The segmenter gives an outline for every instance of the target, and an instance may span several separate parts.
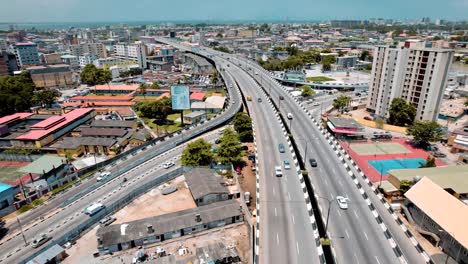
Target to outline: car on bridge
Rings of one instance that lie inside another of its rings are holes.
[[[317,167],[318,164],[317,163],[316,159],[311,158],[310,160],[309,158],[309,162],[312,167]]]
[[[108,171],[104,171],[106,172],[102,172],[96,179],[98,181],[100,181],[108,177],[108,175],[109,177],[111,173]]]
[[[282,177],[282,171],[281,166],[275,166],[275,176],[278,177]]]
[[[280,143],[278,147],[279,147],[279,152],[281,153],[285,153],[285,147],[283,143]]]
[[[33,248],[37,248],[42,245],[46,243],[46,242],[52,238],[46,234],[40,234],[39,236],[35,238],[32,242],[32,246]]]
[[[283,161],[284,169],[290,169],[291,168],[290,163],[288,160],[285,160]]]
[[[257,99],[258,102],[262,102],[262,99],[260,98]]]
[[[339,207],[342,209],[348,209],[347,199],[348,201],[348,199],[342,196],[337,196],[336,199],[337,202]]]
[[[172,162],[167,162],[163,164],[163,168],[166,169],[168,169],[174,166],[176,164]]]

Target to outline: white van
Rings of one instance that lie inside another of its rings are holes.
[[[89,206],[85,209],[85,214],[89,214],[87,215],[91,216],[95,214],[104,208],[106,207],[104,205],[100,203],[96,203]]]

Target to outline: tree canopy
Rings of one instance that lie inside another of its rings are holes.
[[[333,105],[334,108],[342,112],[344,111],[344,107],[345,109],[349,104],[351,102],[351,98],[348,96],[341,95],[334,100]]]
[[[44,89],[46,90],[41,90],[34,93],[32,97],[32,101],[35,103],[42,105],[40,106],[46,105],[44,106],[49,107],[54,103],[55,103],[58,97],[60,97],[60,92],[54,89]]]
[[[143,83],[141,83],[139,87],[139,93],[143,95],[145,97],[146,97],[147,89],[147,85]]]
[[[6,76],[0,77],[0,105],[3,105],[0,109],[0,116],[3,116],[15,113],[16,112],[28,111],[32,104],[32,98],[35,86],[28,72],[24,72],[19,75],[15,76]]]
[[[213,156],[212,148],[211,144],[207,142],[203,139],[200,139],[188,144],[184,150],[182,154],[181,161],[183,166],[208,166],[212,162]]]
[[[159,84],[155,81],[154,81],[151,86],[151,89],[160,89],[160,88]]]
[[[232,128],[227,128],[224,132],[222,137],[220,139],[221,143],[217,155],[217,160],[223,164],[232,164],[239,163],[242,159],[242,147],[240,143],[238,134],[231,129]]]
[[[172,107],[171,102],[169,98],[164,98],[162,99],[150,101],[142,101],[137,104],[136,109],[140,112],[143,117],[149,118],[153,118],[159,121],[165,121],[168,115],[172,113]]]
[[[389,117],[387,121],[387,123],[392,125],[401,126],[412,125],[414,121],[416,114],[416,109],[413,105],[406,103],[407,102],[403,99],[399,98],[394,98],[391,103],[389,111]]]
[[[299,88],[302,90],[302,94],[300,94],[304,97],[308,97],[315,94],[315,91],[308,85],[304,85]]]
[[[407,128],[407,135],[413,136],[413,140],[418,144],[422,146],[428,146],[429,142],[433,142],[440,141],[444,134],[439,124],[433,121],[416,121],[413,125]]]
[[[252,119],[244,112],[240,112],[235,115],[235,116],[233,120],[234,126],[235,131],[239,134],[239,139],[240,137],[241,142],[252,142],[253,140],[253,136]]]
[[[106,69],[99,69],[93,64],[89,64],[84,67],[84,68],[80,75],[81,82],[86,84],[90,86],[92,86],[100,84],[104,84],[108,83],[112,80],[112,76],[110,71]]]
[[[425,168],[436,167],[436,165],[435,161],[436,161],[434,157],[428,156],[425,163],[420,162],[420,168]]]
[[[325,71],[330,71],[331,69],[331,65],[336,62],[336,60],[335,56],[331,55],[327,55],[323,57],[322,62],[322,70]]]

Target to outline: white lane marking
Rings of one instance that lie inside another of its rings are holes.
[[[288,191],[288,197],[290,201],[291,199],[291,197],[289,192]]]
[[[375,256],[375,258],[378,264],[380,264],[380,262],[377,256]]]
[[[349,240],[350,237],[346,229],[345,232]]]
[[[359,217],[356,211],[354,210],[353,210],[356,217],[356,218],[360,218]]]
[[[277,208],[275,206],[275,216],[277,216]]]
[[[293,224],[295,224],[295,219],[293,214],[292,217]]]
[[[335,211],[338,213],[341,218],[341,215],[340,210]]]
[[[342,186],[343,186],[342,181],[338,181],[339,185]]]
[[[296,241],[296,247],[298,256],[300,254],[299,251],[298,241],[297,243]],[[380,263],[379,262],[379,264],[380,264]]]
[[[275,196],[275,188],[273,186],[273,193]]]
[[[328,185],[328,181],[326,180],[324,181],[325,185],[329,186]]]
[[[358,259],[356,252],[354,255],[356,259],[356,262],[359,264],[360,263]]]
[[[330,196],[332,200],[334,197],[332,193],[330,191]]]
[[[364,234],[367,240],[369,240],[367,235],[366,232],[363,231]]]
[[[279,236],[277,232],[277,237],[276,238],[278,246],[279,244]]]

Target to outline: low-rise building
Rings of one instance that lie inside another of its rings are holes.
[[[214,68],[212,64],[208,62],[209,61],[204,58],[199,56],[191,53],[184,53],[181,57],[183,62],[189,66],[192,70],[193,73],[198,74],[210,74],[214,72]]]
[[[212,203],[220,201],[228,200],[230,198],[228,189],[225,187],[225,183],[222,176],[218,175],[215,170],[203,168],[195,168],[185,173],[185,177],[187,185],[191,192],[193,198],[198,206],[206,205]]]
[[[206,112],[202,111],[194,111],[190,113],[184,115],[183,119],[185,124],[192,124],[200,122],[202,119],[206,118]]]
[[[437,184],[431,181],[428,177],[424,177],[415,184],[410,190],[405,193],[407,200],[405,203],[406,208],[408,209],[414,222],[421,228],[426,231],[433,233],[437,240],[437,245],[442,247],[443,251],[454,259],[458,263],[468,263],[468,229],[466,224],[468,217],[468,206],[447,192]]]
[[[329,116],[328,118],[327,125],[328,129],[338,138],[356,138],[356,139],[363,136],[364,127],[358,123],[353,119],[343,118],[339,117],[335,117]]]
[[[198,207],[158,216],[143,219],[125,223],[112,225],[99,228],[97,232],[98,250],[103,253],[114,252],[167,240],[204,231],[209,229],[226,226],[230,224],[242,222],[243,218],[241,207],[235,200],[228,200]]]
[[[15,210],[14,203],[14,196],[18,193],[19,189],[11,185],[0,182],[0,217],[2,217],[14,211]]]

